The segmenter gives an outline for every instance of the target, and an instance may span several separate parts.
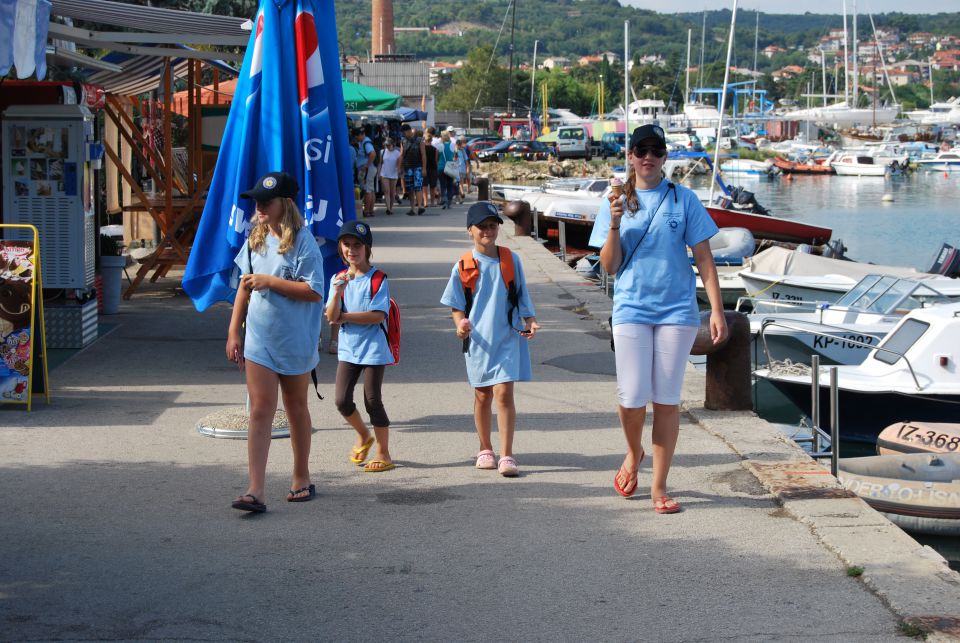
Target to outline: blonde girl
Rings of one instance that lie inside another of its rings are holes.
[[[286,496],[287,502],[305,502],[315,497],[315,487],[310,480],[309,459],[311,440],[311,420],[307,402],[309,375],[318,362],[318,345],[322,308],[322,258],[318,247],[293,199],[298,191],[297,183],[288,173],[274,172],[263,176],[254,187],[240,196],[256,201],[253,230],[235,260],[242,273],[231,318],[225,356],[246,371],[250,410],[247,445],[249,478],[247,490],[232,503],[234,509],[251,512],[264,512],[265,473],[279,391],[289,423],[294,462],[290,489]]]

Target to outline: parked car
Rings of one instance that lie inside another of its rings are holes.
[[[569,158],[583,158],[590,160],[592,156],[592,141],[586,127],[581,125],[575,125],[571,126],[562,126],[557,129],[556,154],[558,159]]]
[[[701,152],[705,150],[698,136],[692,133],[668,133],[666,137],[668,144],[672,144],[679,145],[682,150],[691,151]]]
[[[524,160],[543,160],[547,159],[551,151],[549,147],[537,141],[523,141],[505,140],[489,148],[478,151],[476,156],[479,161],[499,161],[505,158],[516,158]]]
[[[601,141],[601,148],[600,153],[601,157],[605,159],[611,156],[619,156],[623,155],[626,142],[625,134],[621,132],[608,132],[603,134]]]

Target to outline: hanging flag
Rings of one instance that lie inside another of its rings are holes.
[[[339,56],[333,0],[262,0],[254,22],[255,28],[244,59],[200,224],[183,278],[183,287],[200,312],[218,301],[233,301],[239,277],[233,262],[250,230],[255,204],[238,196],[269,171],[286,171],[296,178],[301,189],[296,199],[307,224],[320,245],[327,276],[343,267],[336,251],[336,236],[344,221],[355,219],[352,176],[346,118],[340,79]]]

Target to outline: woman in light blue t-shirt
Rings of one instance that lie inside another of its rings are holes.
[[[308,463],[311,443],[311,420],[307,403],[310,374],[318,361],[318,344],[322,310],[323,270],[319,248],[292,199],[298,192],[297,182],[289,174],[279,172],[266,175],[240,197],[256,200],[256,211],[251,222],[254,226],[246,242],[234,260],[242,275],[233,308],[226,346],[226,357],[245,370],[250,403],[250,413],[247,439],[249,479],[247,490],[232,503],[233,508],[253,512],[265,512],[264,494],[266,466],[280,388],[289,424],[294,460],[291,488],[285,499],[289,502],[309,501],[315,496],[315,486],[311,483]]]
[[[648,401],[654,404],[651,495],[656,513],[677,513],[681,505],[667,494],[667,477],[679,434],[679,405],[685,364],[700,325],[695,294],[695,278],[685,249],[690,246],[711,304],[710,329],[714,344],[724,341],[727,332],[716,269],[708,243],[718,229],[692,191],[664,180],[662,171],[667,151],[662,127],[646,124],[633,131],[628,148],[628,177],[621,196],[601,205],[589,244],[600,249],[600,263],[608,273],[617,275],[614,292],[612,324],[616,355],[619,415],[628,446],[627,454],[613,481],[616,492],[627,498],[637,489],[637,473],[645,454],[641,441]]]

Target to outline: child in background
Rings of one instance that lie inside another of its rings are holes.
[[[338,250],[348,269],[332,277],[330,287],[332,292],[325,312],[329,321],[340,325],[335,395],[336,408],[357,433],[357,439],[349,460],[358,466],[363,464],[374,441],[353,400],[355,387],[362,373],[364,376],[364,402],[376,438],[377,448],[373,459],[364,466],[365,472],[383,472],[395,468],[389,452],[389,420],[383,407],[381,391],[385,366],[394,362],[385,331],[386,318],[389,311],[390,296],[386,275],[371,265],[372,232],[364,222],[352,221],[344,223],[338,236]]]
[[[480,444],[475,466],[480,469],[497,469],[502,476],[513,477],[519,475],[518,465],[513,455],[513,440],[515,425],[514,382],[532,380],[531,363],[527,342],[534,337],[539,328],[518,255],[503,249],[512,259],[515,287],[512,296],[503,279],[500,250],[496,244],[500,224],[504,223],[495,205],[488,202],[477,202],[470,207],[467,214],[467,231],[475,246],[453,268],[451,276],[440,302],[452,308],[452,316],[458,337],[463,340],[468,379],[475,390],[474,417]],[[496,399],[501,456],[497,463],[491,440],[492,403]],[[475,264],[480,273],[473,287],[465,290],[461,274],[464,263]]]
[[[310,482],[309,461],[312,426],[307,402],[310,373],[320,359],[317,350],[322,309],[322,258],[317,244],[293,200],[298,191],[298,184],[288,173],[276,172],[261,177],[256,186],[239,196],[256,201],[256,212],[251,222],[255,226],[234,261],[242,273],[231,318],[226,346],[226,357],[245,370],[250,403],[249,427],[247,435],[249,482],[246,492],[231,503],[234,509],[259,513],[267,510],[263,501],[266,464],[272,436],[272,425],[277,407],[279,386],[289,424],[294,463],[291,488],[286,498],[288,502],[309,502],[315,495],[315,486]]]

